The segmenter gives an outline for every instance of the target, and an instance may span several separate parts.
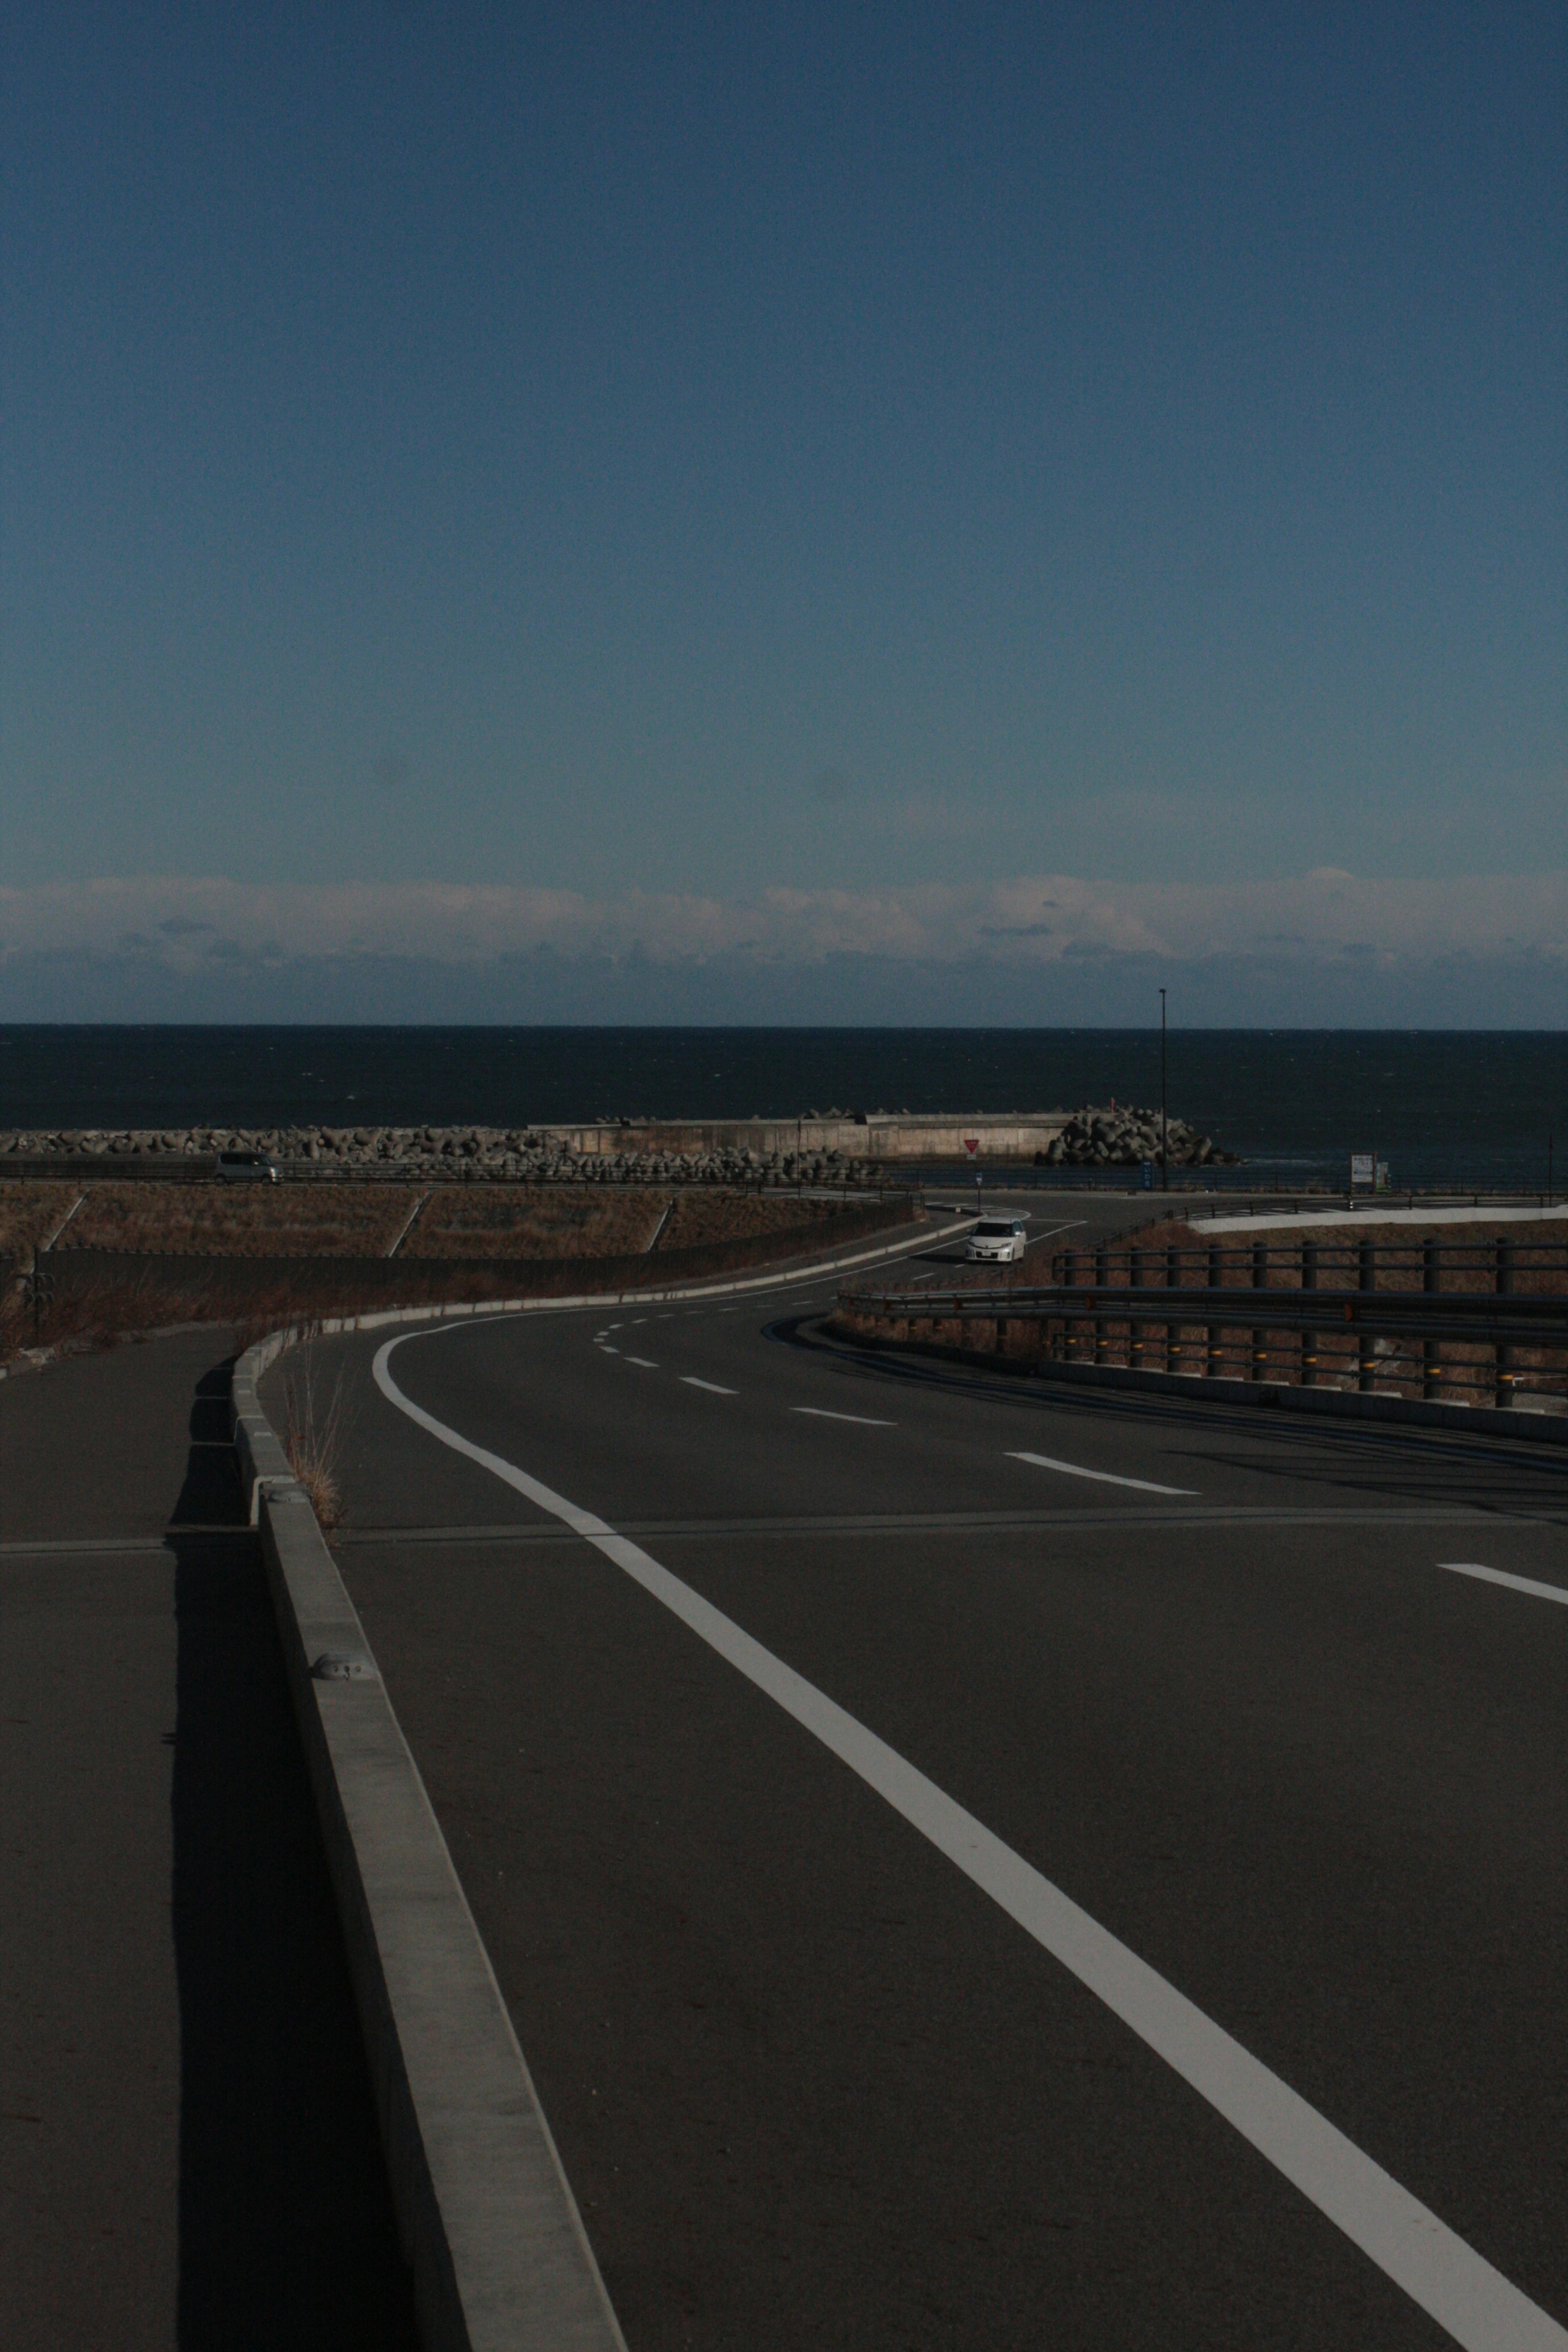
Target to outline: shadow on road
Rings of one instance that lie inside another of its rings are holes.
[[[768,1336],[790,1346],[835,1359],[848,1376],[984,1401],[1031,1416],[1088,1415],[1101,1423],[1189,1434],[1202,1441],[1192,1458],[1286,1480],[1306,1475],[1354,1491],[1374,1491],[1391,1500],[1450,1501],[1461,1495],[1468,1505],[1511,1515],[1521,1507],[1558,1512],[1568,1507],[1568,1463],[1556,1448],[1531,1453],[1528,1428],[1517,1438],[1448,1429],[1408,1427],[1267,1409],[1205,1396],[1200,1380],[1189,1397],[1075,1384],[1033,1374],[1021,1364],[1008,1371],[894,1344],[868,1348],[834,1334],[819,1312],[778,1318],[767,1326]]]
[[[258,1543],[247,1535],[232,1454],[225,1454],[229,1363],[204,1378],[192,1405],[189,1469],[170,1525],[233,1527],[233,1535],[174,1534],[178,1635],[177,1726],[173,1779],[174,1925],[181,2027],[179,2346],[186,2352],[416,2347],[411,2289],[399,2248],[360,2030]]]

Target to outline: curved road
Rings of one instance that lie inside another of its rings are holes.
[[[671,2347],[1366,2347],[1568,2346],[1568,1766],[1563,1669],[1568,1633],[1568,1461],[1526,1445],[1302,1420],[855,1354],[824,1329],[827,1285],[756,1298],[499,1318],[318,1343],[312,1386],[345,1396],[340,1559],[462,1874],[633,2352]]]

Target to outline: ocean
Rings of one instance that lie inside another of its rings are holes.
[[[834,1109],[976,1113],[1160,1101],[1158,1030],[98,1026],[0,1025],[0,1129],[285,1124],[542,1124],[617,1116],[740,1118]],[[1169,1109],[1244,1158],[1223,1180],[1234,1185],[1344,1181],[1352,1151],[1373,1152],[1388,1162],[1394,1185],[1537,1189],[1568,1181],[1568,1032],[1409,1032],[1172,1031],[1167,1043]]]

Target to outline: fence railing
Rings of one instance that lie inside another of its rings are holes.
[[[1274,1234],[1243,1244],[1163,1247],[1114,1244],[1056,1252],[1051,1260],[1052,1281],[1063,1284],[1182,1285],[1315,1287],[1341,1281],[1347,1288],[1415,1291],[1568,1292],[1568,1241],[1543,1243],[1426,1239],[1407,1244],[1347,1239],[1300,1239]]]
[[[959,1345],[974,1345],[974,1327],[989,1325],[994,1351],[1059,1361],[1373,1391],[1394,1384],[1429,1400],[1478,1391],[1507,1408],[1523,1392],[1545,1398],[1568,1392],[1568,1293],[1444,1287],[1400,1290],[1364,1280],[1352,1288],[1302,1280],[1290,1287],[1226,1281],[1223,1264],[1200,1284],[1181,1281],[1181,1267],[1161,1267],[1166,1278],[1008,1286],[839,1293],[839,1311],[852,1320],[893,1326],[893,1337],[940,1339],[944,1327],[957,1326]],[[1187,1259],[1208,1253],[1148,1251],[1134,1257]]]

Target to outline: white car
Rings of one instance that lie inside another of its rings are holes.
[[[981,1218],[967,1238],[964,1254],[967,1261],[1023,1261],[1026,1248],[1026,1219],[1022,1217],[1007,1218]]]

